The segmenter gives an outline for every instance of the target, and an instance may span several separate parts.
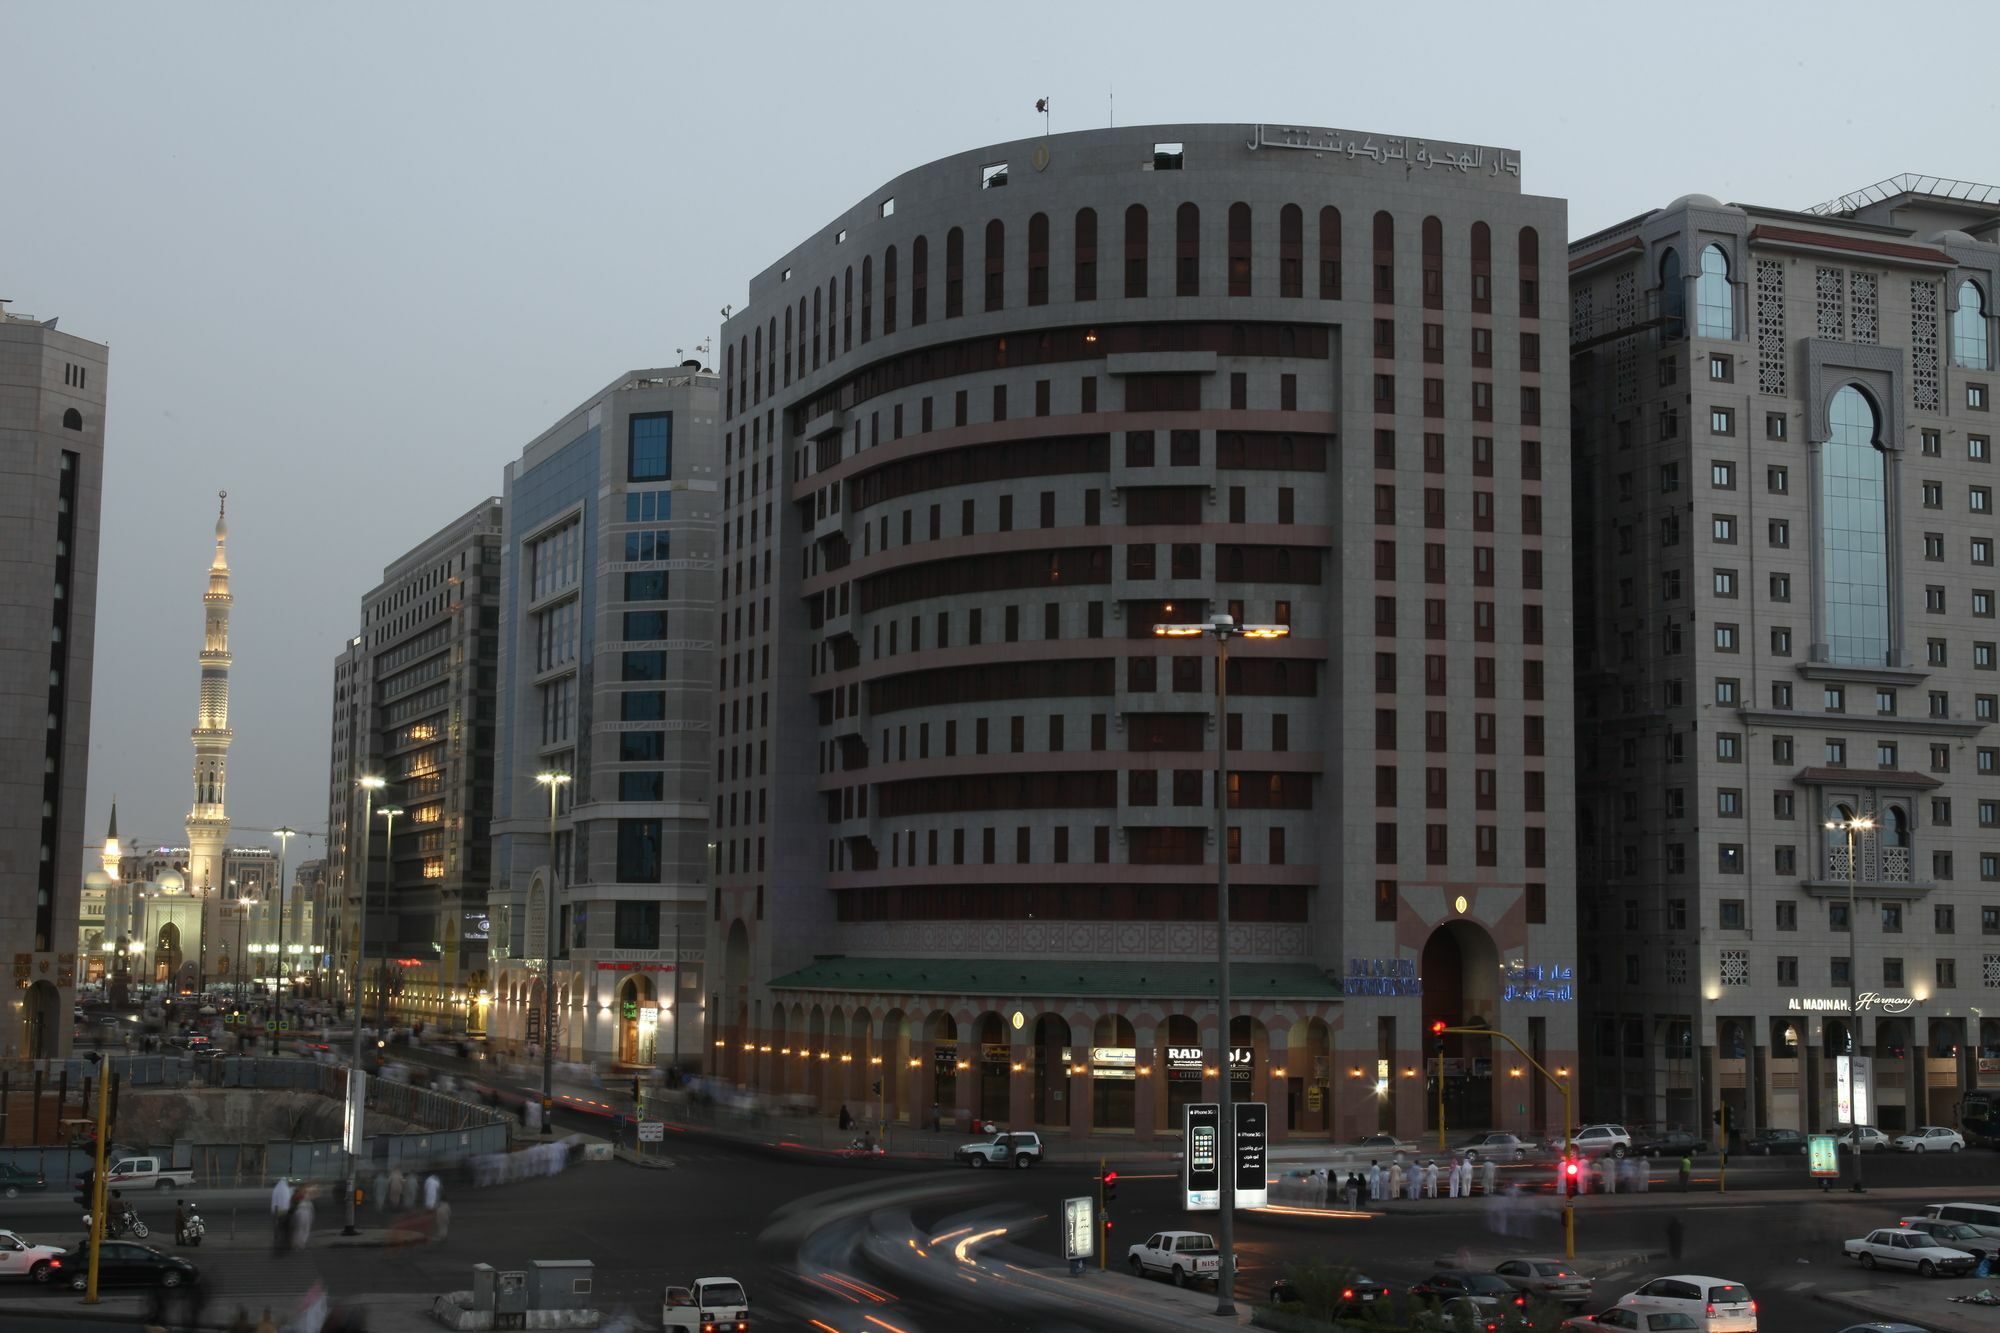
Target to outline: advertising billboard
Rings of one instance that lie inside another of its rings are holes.
[[[1267,1154],[1268,1108],[1267,1103],[1246,1102],[1232,1104],[1235,1127],[1235,1205],[1240,1208],[1264,1207],[1268,1201],[1268,1168]]]
[[[1088,1259],[1095,1251],[1094,1201],[1087,1196],[1064,1199],[1064,1221],[1065,1257],[1070,1260]]]
[[[1221,1178],[1220,1108],[1218,1103],[1189,1103],[1184,1108],[1184,1207],[1189,1211],[1219,1210]]]

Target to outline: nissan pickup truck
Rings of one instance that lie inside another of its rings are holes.
[[[1128,1252],[1128,1264],[1134,1275],[1143,1276],[1156,1273],[1168,1278],[1179,1288],[1195,1283],[1216,1283],[1219,1277],[1220,1254],[1214,1237],[1206,1232],[1169,1231],[1152,1235],[1147,1240],[1131,1246]]]
[[[134,1188],[138,1189],[153,1188],[162,1190],[192,1186],[195,1174],[191,1168],[174,1168],[165,1166],[159,1158],[148,1156],[115,1157],[108,1165],[106,1175],[107,1187],[114,1189]],[[79,1172],[78,1180],[87,1188],[93,1172]]]
[[[662,1330],[690,1333],[748,1333],[750,1316],[747,1294],[739,1282],[729,1277],[704,1277],[695,1279],[691,1286],[669,1286],[663,1291],[661,1317]]]

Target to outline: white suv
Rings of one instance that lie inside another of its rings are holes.
[[[1632,1150],[1632,1138],[1625,1126],[1614,1124],[1596,1124],[1579,1127],[1572,1140],[1573,1146],[1585,1156],[1609,1155],[1615,1158],[1624,1158]]]
[[[1678,1312],[1688,1315],[1698,1327],[1710,1333],[1758,1333],[1756,1304],[1743,1285],[1722,1278],[1696,1275],[1676,1275],[1652,1279],[1618,1301],[1619,1307],[1641,1312]]]

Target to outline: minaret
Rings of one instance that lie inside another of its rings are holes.
[[[120,879],[122,856],[122,847],[118,836],[115,798],[110,814],[109,826],[101,854],[101,861],[103,872],[115,885]]]
[[[228,726],[228,678],[231,661],[228,640],[229,617],[232,604],[226,555],[226,491],[219,493],[220,504],[215,533],[215,551],[204,596],[205,630],[200,660],[200,687],[197,723],[191,734],[194,747],[194,802],[186,823],[189,856],[186,885],[189,894],[206,894],[202,912],[202,937],[220,942],[215,930],[218,899],[226,893],[223,852],[230,826],[225,805],[226,757],[233,736]],[[183,956],[194,958],[198,942],[183,940]]]

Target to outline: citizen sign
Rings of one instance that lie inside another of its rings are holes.
[[[1908,1012],[1916,1002],[1910,996],[1885,996],[1873,991],[1859,993],[1855,1007],[1864,1012],[1872,1008],[1880,1008],[1885,1014],[1898,1015]],[[1788,999],[1788,1010],[1794,1012],[1812,1012],[1849,1013],[1849,1001],[1844,997],[1795,997]]]

